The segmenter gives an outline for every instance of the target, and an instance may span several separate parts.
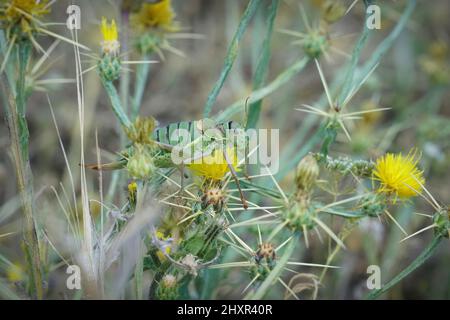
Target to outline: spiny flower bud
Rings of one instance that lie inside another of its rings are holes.
[[[113,81],[119,78],[120,77],[121,69],[121,62],[119,58],[108,54],[109,55],[104,55],[100,61],[98,63],[98,71],[101,77],[106,80],[109,81]]]
[[[319,167],[316,160],[313,155],[309,154],[302,159],[299,163],[297,167],[296,174],[296,185],[299,190],[308,191],[313,187],[319,175]]]
[[[142,117],[137,117],[132,127],[128,129],[126,129],[126,133],[128,137],[133,143],[144,144],[151,144],[153,141],[152,137],[154,129],[155,129],[156,121],[153,117],[148,117],[140,118]]]
[[[257,251],[255,253],[254,258],[256,263],[250,270],[252,278],[257,276],[260,281],[262,281],[267,278],[267,277],[274,268],[276,264],[276,255],[274,246],[270,243],[261,243],[258,247]]]
[[[360,209],[362,214],[366,216],[372,217],[376,217],[383,213],[386,209],[386,199],[380,194],[369,194],[361,199],[358,206]]]
[[[155,169],[154,163],[152,158],[144,147],[140,145],[136,145],[133,155],[129,159],[127,164],[127,168],[130,176],[135,179],[148,179],[153,173]]]
[[[159,34],[147,33],[145,33],[137,38],[136,43],[136,47],[138,51],[142,54],[150,54],[154,52],[158,52],[163,44],[168,42]]]
[[[259,263],[263,260],[267,261],[265,262],[271,263],[276,257],[275,249],[273,245],[270,243],[261,243],[258,247],[258,249],[255,254],[255,259],[257,263]]]
[[[440,210],[440,211],[436,212],[433,218],[434,224],[437,226],[433,229],[435,230],[435,234],[438,235],[448,238],[450,237],[450,209],[449,207],[445,207]]]
[[[340,19],[345,15],[346,9],[342,1],[331,0],[327,0],[321,5],[321,9],[322,19],[326,22],[332,24]]]
[[[304,231],[304,229],[310,230],[314,228],[315,224],[314,219],[317,213],[314,205],[308,200],[304,201],[305,200],[301,200],[296,202],[292,207],[287,209],[284,213],[284,218],[287,223],[287,225],[290,229],[298,231]]]
[[[171,274],[166,274],[161,280],[157,289],[156,294],[157,298],[161,300],[174,300],[178,298],[178,282],[176,276],[175,276]]]
[[[225,199],[225,194],[223,190],[220,188],[214,187],[212,188],[208,188],[204,193],[201,198],[202,202],[202,208],[204,209],[208,207],[210,205],[212,205],[215,211],[218,212],[222,210]]]
[[[314,30],[305,35],[303,45],[303,49],[308,57],[313,58],[311,59],[318,58],[319,58],[323,52],[327,49],[329,45],[328,40],[325,34],[318,30]]]

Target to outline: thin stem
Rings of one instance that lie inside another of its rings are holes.
[[[239,45],[241,41],[242,37],[248,26],[250,21],[256,10],[261,0],[251,0],[248,5],[241,19],[235,34],[228,49],[227,54],[225,58],[224,64],[221,72],[219,78],[212,89],[207,99],[204,109],[204,117],[208,117],[212,110],[212,108],[223,85],[233,65],[238,53]]]
[[[112,81],[109,81],[101,77],[104,87],[110,99],[113,110],[121,125],[128,129],[129,127],[130,129],[132,125],[122,106],[121,101],[116,89],[113,84]]]
[[[140,65],[136,72],[135,84],[134,93],[131,103],[131,119],[135,119],[139,114],[140,108],[141,110],[142,101],[147,82],[148,77],[150,69],[150,64],[146,63]],[[145,61],[149,60],[149,55],[145,55],[140,59]]]
[[[357,43],[354,48],[349,67],[348,67],[344,81],[344,83],[338,99],[339,106],[341,106],[344,101],[348,95],[351,91],[352,86],[354,82],[354,75],[356,71],[358,62],[361,55],[362,50],[367,42],[370,34],[370,29],[368,28],[366,23],[364,23],[364,28],[362,33]],[[366,13],[366,20],[368,15],[370,13]],[[368,5],[370,1],[365,4]]]
[[[256,69],[253,80],[253,90],[259,89],[263,86],[266,76],[269,65],[271,54],[270,46],[274,23],[279,3],[279,0],[272,0],[271,5],[268,10],[267,24],[267,28],[265,38],[262,47],[261,53],[258,59],[258,63]],[[254,128],[258,122],[261,110],[262,99],[251,104],[249,109],[249,113],[246,126],[248,128]]]
[[[248,103],[252,104],[264,98],[272,93],[278,89],[283,85],[288,82],[297,74],[304,69],[307,64],[311,59],[304,57],[299,60],[287,68],[281,73],[271,82],[265,86],[259,89],[252,92],[248,100]],[[244,105],[248,97],[243,97],[245,98],[240,99],[229,106],[221,113],[216,117],[217,122],[225,121],[231,118],[235,114],[244,110]]]
[[[30,56],[31,50],[31,43],[22,41],[18,43],[19,73],[16,85],[16,96],[15,99],[11,89],[6,86],[8,82],[3,73],[1,76],[1,84],[3,96],[8,97],[9,102],[6,108],[6,115],[11,141],[11,148],[22,209],[25,221],[24,228],[24,244],[23,248],[29,268],[30,282],[30,291],[36,299],[43,299],[41,262],[40,258],[38,238],[34,218],[32,175],[30,165],[28,149],[29,143],[29,133],[25,115],[26,105],[26,89],[25,84],[26,70]]]

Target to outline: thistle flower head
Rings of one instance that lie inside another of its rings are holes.
[[[156,124],[156,120],[152,117],[137,117],[132,127],[126,130],[127,135],[130,140],[134,143],[149,145],[153,143],[152,134],[155,128]]]
[[[163,277],[161,282],[164,287],[171,288],[175,287],[177,283],[177,280],[175,276],[170,274],[168,274]]]
[[[304,198],[300,198],[296,201],[292,203],[294,204],[284,212],[284,218],[287,225],[290,229],[300,231],[309,230],[313,229],[316,224],[314,220],[317,214],[315,206],[313,205],[308,197]]]
[[[2,9],[0,15],[0,21],[6,21],[10,23],[19,23],[30,22],[31,18],[38,17],[42,16],[49,13],[50,9],[48,5],[48,0],[37,1],[35,0],[13,0],[9,1],[1,1],[2,3],[0,5]]]
[[[306,34],[301,44],[303,45],[303,49],[307,55],[311,58],[318,58],[326,51],[329,46],[329,42],[326,35],[319,29],[315,30],[312,30]]]
[[[152,158],[150,154],[148,149],[144,146],[137,144],[135,146],[133,155],[128,159],[127,168],[130,176],[135,179],[148,179],[153,174],[155,170],[155,166]]]
[[[202,157],[200,161],[194,160],[192,164],[188,164],[188,168],[193,171],[197,175],[208,179],[215,180],[222,180],[227,172],[230,170],[225,156],[223,151],[219,148],[214,150],[210,155]],[[226,150],[227,155],[231,165],[235,171],[238,171],[238,158],[236,153],[234,149],[228,147]]]
[[[120,48],[120,44],[118,40],[118,32],[116,24],[113,18],[110,24],[105,17],[102,17],[101,27],[101,31],[103,39],[101,43],[101,46],[103,54],[116,55],[118,54]]]
[[[178,283],[177,278],[175,275],[169,274],[165,274],[162,279],[156,291],[156,297],[161,300],[173,300],[177,299],[178,295]]]
[[[448,84],[450,81],[449,72],[450,74],[450,65],[448,61],[450,48],[447,43],[443,41],[438,41],[431,44],[427,51],[427,53],[420,57],[419,61],[420,65],[423,70],[430,78],[433,83],[440,84]]]
[[[199,262],[200,262],[196,256],[190,253],[189,253],[181,259],[180,262],[188,271],[190,275],[197,276],[197,272],[199,267]]]
[[[423,172],[417,166],[419,158],[414,150],[406,156],[399,154],[395,154],[389,153],[383,156],[376,161],[375,168],[373,172],[373,180],[380,181],[378,192],[397,196],[404,199],[415,196],[420,192],[425,181],[423,177]]]
[[[0,28],[5,29],[6,31],[6,36],[8,40],[12,40],[24,38],[32,39],[35,42],[33,34],[41,28],[41,24],[39,20],[40,17],[49,13],[50,11],[50,4],[48,0],[43,1],[29,0],[12,0],[8,1],[2,0],[0,3]]]
[[[270,243],[261,243],[258,247],[258,249],[255,254],[255,259],[259,264],[262,260],[266,260],[269,264],[270,263],[276,258],[276,254],[274,246]]]
[[[225,201],[225,192],[221,188],[213,187],[208,189],[207,189],[202,196],[201,201],[202,199],[202,207],[205,208],[209,206],[211,204],[216,211],[221,211]]]
[[[319,167],[316,159],[311,154],[304,157],[299,163],[297,167],[296,174],[296,184],[298,189],[305,191],[309,191],[314,185],[319,175]]]
[[[150,29],[157,29],[163,31],[169,32],[177,30],[176,24],[174,20],[175,14],[172,8],[171,0],[162,0],[155,3],[144,3],[139,11],[131,16],[131,21],[134,26],[141,30],[146,31]]]
[[[320,7],[322,19],[327,23],[331,24],[339,20],[345,15],[346,9],[343,2],[339,0],[338,1],[334,0],[324,0],[326,1],[321,1]]]
[[[450,208],[449,206],[445,206],[441,208],[440,207],[440,211],[436,212],[433,217],[433,219],[435,227],[435,233],[444,236],[442,237],[450,238]]]

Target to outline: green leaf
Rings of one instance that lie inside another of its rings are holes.
[[[248,103],[252,104],[264,98],[278,89],[283,85],[288,82],[297,74],[304,69],[307,64],[311,59],[304,57],[299,60],[290,66],[281,73],[271,82],[267,85],[251,93],[251,95],[248,100]],[[240,99],[224,109],[224,111],[215,117],[217,122],[223,122],[228,120],[235,114],[244,110],[244,106],[247,99],[247,97]]]
[[[279,3],[279,0],[272,0],[271,5],[268,10],[267,24],[267,28],[265,38],[262,47],[261,53],[259,57],[253,81],[253,91],[261,88],[264,83],[267,72],[269,65],[271,54],[270,46],[274,23]],[[247,120],[246,128],[253,128],[257,125],[261,111],[262,99],[250,105],[249,112]]]
[[[248,26],[250,21],[256,10],[261,1],[262,0],[251,0],[248,5],[241,19],[235,34],[229,46],[227,54],[225,58],[224,64],[221,72],[219,78],[213,87],[207,99],[204,109],[204,117],[207,118],[211,112],[212,108],[223,85],[232,67],[237,56],[238,51],[240,42]]]

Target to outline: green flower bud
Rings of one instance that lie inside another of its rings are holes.
[[[296,177],[295,179],[297,187],[300,190],[307,191],[311,190],[315,183],[319,175],[319,167],[317,162],[313,155],[309,154],[302,159],[299,163],[297,167],[296,173]]]
[[[326,36],[319,31],[312,31],[306,35],[305,40],[304,38],[303,48],[305,52],[309,57],[313,59],[315,58],[319,58],[322,53],[326,50],[329,44],[328,45],[328,40]]]
[[[108,54],[105,54],[102,58],[98,63],[98,71],[101,77],[106,80],[109,81],[113,81],[119,78],[120,77],[121,69],[121,62],[119,58]]]
[[[440,211],[435,213],[434,218],[433,216],[434,223],[436,226],[434,229],[436,234],[448,238],[450,237],[450,208],[444,208]]]
[[[370,217],[376,217],[383,213],[386,209],[386,199],[380,194],[369,194],[361,199],[358,206],[362,214],[363,214]]]
[[[126,133],[128,137],[133,143],[144,144],[148,145],[153,143],[152,135],[156,125],[156,120],[152,117],[148,117],[140,118],[142,117],[137,117],[133,125],[130,129],[126,129]]]
[[[284,219],[288,222],[287,226],[293,230],[298,231],[303,231],[305,227],[308,231],[309,230],[313,229],[315,225],[314,218],[316,214],[316,210],[309,200],[305,201],[300,201],[296,202],[293,206],[285,211]]]
[[[143,54],[149,54],[159,50],[161,46],[165,40],[164,39],[161,35],[154,33],[146,33],[138,38],[136,45],[138,51]]]
[[[331,0],[327,0],[321,7],[322,15],[323,20],[331,24],[337,21],[342,18],[345,14],[346,10],[346,8],[342,2],[342,1]]]
[[[160,300],[176,300],[178,297],[178,282],[177,277],[171,274],[166,274],[161,280],[158,287],[156,291],[156,297]]]
[[[152,158],[146,149],[142,145],[137,145],[134,150],[133,154],[129,159],[127,165],[127,169],[131,177],[135,179],[149,179],[155,170],[154,162]]]
[[[258,276],[259,281],[263,281],[270,273],[274,268],[276,264],[276,254],[274,246],[270,243],[261,243],[255,253],[254,260],[255,258],[255,265],[251,269],[252,278]]]

